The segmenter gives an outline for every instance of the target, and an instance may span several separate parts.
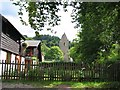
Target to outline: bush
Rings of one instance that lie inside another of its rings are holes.
[[[39,67],[36,67],[36,68],[28,71],[27,75],[27,79],[30,80],[42,80],[43,79],[44,71],[44,70]]]
[[[48,75],[50,76],[50,80],[54,80],[55,73],[53,72],[55,71],[49,71],[49,74]]]
[[[62,74],[62,80],[65,81],[71,81],[72,79],[72,75],[68,72],[64,74]]]
[[[19,74],[19,75],[22,80],[25,76],[25,72],[21,71]]]
[[[83,81],[84,75],[82,70],[81,70],[77,72],[77,75],[78,81]]]
[[[36,75],[35,71],[33,70],[29,70],[27,76],[28,81],[29,80],[33,80]]]
[[[18,76],[18,70],[17,69],[15,70],[9,74],[12,76]],[[9,73],[8,71],[7,75]]]

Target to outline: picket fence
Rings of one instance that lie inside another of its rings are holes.
[[[110,64],[86,64],[82,63],[66,62],[53,62],[49,63],[45,62],[41,62],[38,64],[25,64],[11,63],[1,62],[0,65],[1,70],[2,70],[0,74],[1,79],[8,79],[25,80],[38,80],[36,81],[42,80],[59,81],[81,81],[79,82],[86,81],[120,81],[120,63]]]

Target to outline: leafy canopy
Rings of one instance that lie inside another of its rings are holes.
[[[27,25],[27,22],[23,20],[22,16],[25,14],[22,12],[26,11],[28,14],[28,21],[31,27],[35,30],[41,30],[39,31],[43,30],[43,27],[48,26],[50,26],[46,29],[48,30],[52,30],[51,29],[50,27],[54,27],[55,25],[59,25],[60,23],[60,15],[58,15],[58,13],[60,10],[60,6],[63,6],[65,12],[66,11],[67,11],[66,7],[69,6],[74,6],[75,8],[76,2],[69,2],[71,3],[66,2],[63,0],[60,1],[62,2],[51,2],[44,0],[45,1],[40,2],[42,1],[36,2],[31,2],[23,1],[25,2],[18,1],[14,1],[13,4],[20,7],[19,8],[18,14],[23,25]]]
[[[63,6],[66,12],[66,7],[68,6],[72,6],[74,7],[72,16],[73,20],[73,22],[76,22],[76,27],[80,29],[81,27],[81,29],[78,34],[78,38],[79,37],[76,43],[77,45],[74,46],[75,54],[77,54],[79,59],[85,62],[90,63],[95,61],[99,59],[103,56],[104,58],[101,59],[106,60],[110,59],[111,56],[115,56],[113,54],[112,46],[115,44],[120,44],[120,2],[100,2],[102,3],[94,2],[84,2],[80,3],[76,2],[52,2],[19,2],[19,1],[13,4],[20,6],[19,12],[18,13],[20,16],[21,21],[22,21],[24,25],[25,23],[22,19],[23,11],[23,7],[28,13],[29,19],[29,23],[34,30],[42,30],[42,29],[45,25],[49,25],[53,27],[56,25],[59,25],[60,17],[57,12],[61,9],[60,8],[59,6]],[[49,27],[48,30],[50,30]],[[114,52],[117,53],[117,51]],[[118,54],[119,56],[119,51]]]
[[[85,62],[90,63],[100,59],[107,60],[111,58],[109,57],[114,57],[113,52],[114,50],[111,51],[113,45],[116,44],[120,44],[120,25],[120,3],[118,2],[110,3],[112,2],[100,2],[102,3],[94,2],[82,2],[79,7],[80,9],[76,11],[75,18],[74,16],[74,21],[77,22],[77,27],[80,27],[80,25],[82,29],[79,32],[78,36],[79,38],[77,42],[80,45],[75,46],[75,47],[77,51],[80,55],[80,59]],[[117,54],[116,50],[115,53]]]

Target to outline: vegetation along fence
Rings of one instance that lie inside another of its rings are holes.
[[[65,62],[56,62],[48,63],[42,62],[38,64],[27,64],[9,63],[3,62],[1,63],[0,64],[1,69],[2,67],[2,71],[0,75],[2,79],[11,79],[28,80],[38,80],[36,81],[42,80],[46,80],[67,81],[120,81],[120,63],[110,64],[109,65],[105,64],[97,64],[89,65],[81,63]]]

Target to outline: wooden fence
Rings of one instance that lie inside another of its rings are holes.
[[[108,64],[99,64],[87,65],[82,63],[64,62],[56,62],[48,63],[42,62],[38,64],[31,65],[27,64],[28,65],[24,64],[10,63],[3,62],[1,63],[0,64],[1,69],[2,67],[2,71],[0,77],[3,79],[11,79],[28,80],[38,80],[36,81],[43,80],[60,81],[120,81],[120,63],[112,64],[106,65]]]

